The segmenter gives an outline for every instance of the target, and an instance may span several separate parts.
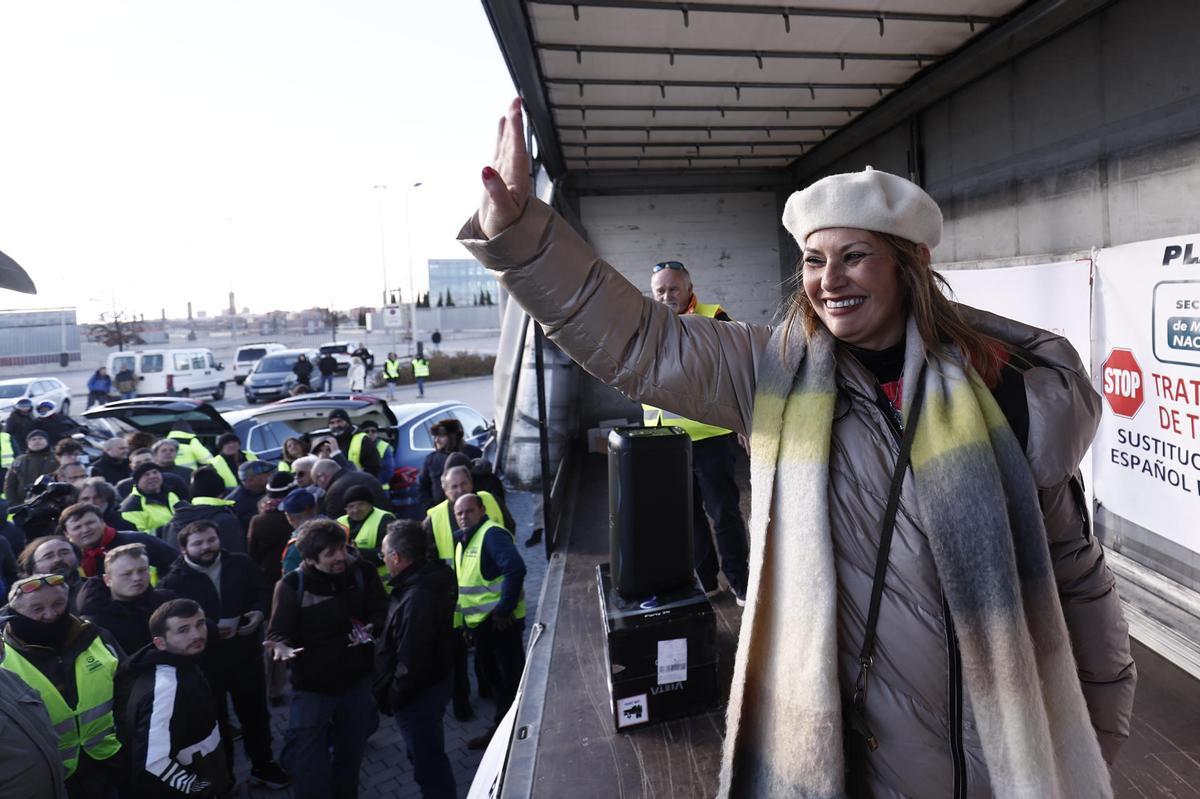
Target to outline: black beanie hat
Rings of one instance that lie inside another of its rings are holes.
[[[142,463],[134,469],[131,475],[132,484],[136,487],[138,480],[148,472],[152,470],[161,472],[161,467],[152,461],[148,461]]]
[[[224,481],[216,469],[210,466],[204,466],[195,470],[191,476],[191,486],[193,495],[201,497],[223,497],[226,492]]]
[[[219,436],[216,442],[218,450],[222,448],[228,443],[233,442],[238,442],[240,445],[240,439],[234,432],[227,432]]]
[[[343,496],[343,500],[345,504],[356,501],[364,501],[374,505],[374,498],[370,489],[362,485],[355,485],[348,489]]]
[[[350,418],[348,414],[344,409],[339,408],[331,411],[328,416],[328,420],[331,421],[334,419],[342,419],[348,423],[350,422]]]

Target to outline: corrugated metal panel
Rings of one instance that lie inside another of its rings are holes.
[[[80,332],[76,322],[76,313],[74,309],[55,309],[35,311],[0,311],[0,366],[28,365],[42,363],[57,363],[62,352],[67,352],[71,361],[80,361]]]

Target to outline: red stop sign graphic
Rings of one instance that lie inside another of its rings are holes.
[[[1112,411],[1118,416],[1133,418],[1144,403],[1144,382],[1142,372],[1132,352],[1123,348],[1114,348],[1104,363],[1102,373],[1103,393]]]

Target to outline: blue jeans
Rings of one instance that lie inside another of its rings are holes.
[[[425,382],[426,378],[422,377],[416,377],[415,380],[418,387],[418,396],[424,396],[424,390]]]
[[[338,695],[295,690],[291,702],[289,723],[280,762],[292,779],[293,796],[297,799],[352,799],[358,796],[359,773],[368,738],[378,726],[378,716],[369,679],[365,679]]]
[[[320,392],[333,392],[334,375],[321,375]]]
[[[405,707],[394,711],[395,720],[405,741],[409,761],[413,764],[415,781],[421,789],[424,799],[455,799],[457,792],[455,780],[449,759],[444,750],[444,731],[443,720],[451,695],[452,678],[448,677],[441,682],[427,690],[414,701]]]

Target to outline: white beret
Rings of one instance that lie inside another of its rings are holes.
[[[863,172],[830,175],[789,196],[781,221],[802,248],[811,232],[828,228],[852,228],[890,234],[933,248],[940,242],[943,223],[942,213],[934,200],[919,186],[904,178],[867,167]]]

